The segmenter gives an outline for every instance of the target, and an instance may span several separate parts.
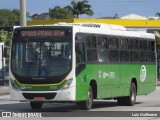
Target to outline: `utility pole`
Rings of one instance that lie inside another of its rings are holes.
[[[26,0],[20,0],[20,26],[26,26]]]

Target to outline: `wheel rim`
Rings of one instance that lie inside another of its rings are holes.
[[[90,105],[91,105],[93,100],[93,96],[91,91],[88,91],[88,99],[87,104]]]

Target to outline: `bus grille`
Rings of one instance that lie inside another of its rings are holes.
[[[54,99],[54,98],[56,95],[56,93],[22,93],[25,98],[28,99],[33,99],[35,97],[43,97],[47,100],[48,99]]]

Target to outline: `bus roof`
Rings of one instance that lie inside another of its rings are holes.
[[[126,28],[124,26],[109,24],[105,24],[89,23],[70,23],[72,24],[68,24],[68,26],[78,27],[79,31],[77,32],[88,33],[99,34],[110,35],[117,36],[132,37],[142,38],[155,39],[155,38],[154,34],[142,32],[136,31],[126,31]]]
[[[69,26],[75,28],[74,31],[76,32],[87,33],[94,34],[98,34],[111,35],[116,36],[131,37],[140,38],[155,39],[155,38],[154,34],[142,32],[136,31],[126,31],[126,28],[123,26],[111,24],[94,23],[56,23],[58,24],[42,25],[38,25],[37,27],[48,26],[61,26],[65,27]],[[35,27],[37,26],[28,26],[31,27]]]
[[[136,31],[126,31],[126,28],[123,26],[111,24],[94,23],[56,23],[58,24],[54,24],[54,26],[71,26],[77,28],[78,28],[77,32],[88,33],[109,35],[118,36],[133,37],[142,38],[155,39],[155,38],[154,34]],[[44,25],[47,26],[49,25]]]

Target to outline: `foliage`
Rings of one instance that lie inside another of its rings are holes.
[[[36,13],[31,16],[29,17],[33,20],[35,20],[37,18],[38,14]]]
[[[2,30],[0,32],[0,42],[4,42],[8,39],[11,39],[11,32],[6,31]]]
[[[155,15],[159,17],[160,17],[160,13],[158,11]]]
[[[85,14],[89,16],[92,16],[94,14],[92,10],[91,9],[91,5],[88,4],[88,0],[82,0],[84,1],[79,1],[77,2],[73,1],[71,2],[71,6],[66,6],[65,8],[72,12],[74,16],[75,15],[78,19],[79,15]]]
[[[66,19],[70,17],[71,15],[71,13],[67,10],[69,9],[63,8],[59,7],[61,6],[57,6],[52,9],[50,7],[49,12],[49,14],[52,20],[53,19]]]
[[[13,26],[20,25],[20,10],[18,9],[12,9],[14,10],[8,9],[0,9],[0,26]],[[28,17],[29,15],[28,11],[27,13],[26,13]]]
[[[13,12],[9,9],[0,9],[0,26],[10,26],[16,23],[17,22],[18,22],[16,19],[16,15],[11,13]]]
[[[6,58],[6,61],[5,61],[8,66],[9,62],[9,58],[10,46],[11,37],[12,33],[4,30],[1,30],[0,33],[0,42],[4,42],[5,43],[5,47],[7,51],[6,56],[5,54]]]

